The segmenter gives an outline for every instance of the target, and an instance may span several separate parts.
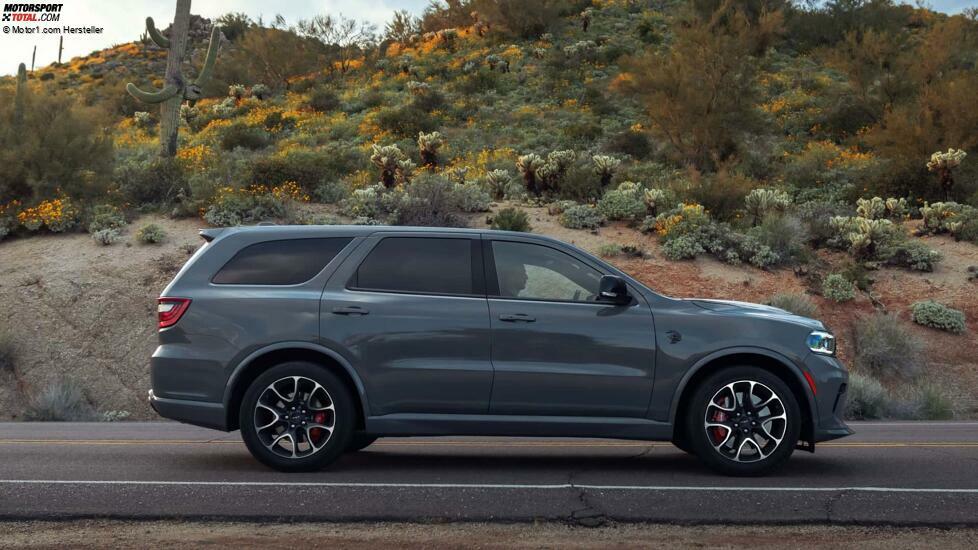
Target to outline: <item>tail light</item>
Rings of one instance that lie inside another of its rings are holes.
[[[189,307],[191,300],[187,298],[180,298],[162,297],[158,299],[158,324],[160,329],[168,328],[176,324]]]

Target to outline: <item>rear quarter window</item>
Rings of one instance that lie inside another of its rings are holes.
[[[267,241],[250,245],[242,249],[223,266],[212,279],[213,284],[264,285],[292,285],[304,283],[317,275],[352,239],[348,237],[340,238],[315,238]]]

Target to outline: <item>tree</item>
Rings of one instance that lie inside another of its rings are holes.
[[[326,54],[324,47],[316,40],[298,35],[288,30],[263,27],[256,27],[251,29],[240,39],[229,56],[227,63],[222,63],[220,75],[225,82],[262,82],[279,88],[288,89],[290,79],[297,76],[307,74],[322,67],[325,62]]]
[[[653,133],[668,144],[668,148],[676,161],[705,170],[715,169],[717,164],[737,154],[743,144],[745,135],[757,127],[758,120],[754,107],[756,100],[754,84],[757,61],[752,55],[759,43],[770,40],[769,35],[776,34],[781,15],[768,13],[757,26],[728,3],[710,19],[693,18],[679,23],[675,29],[676,38],[672,48],[666,51],[653,50],[650,54],[624,61],[631,78],[624,81],[622,87],[638,96],[642,100],[651,123]]]
[[[362,56],[365,50],[375,46],[377,39],[375,25],[342,16],[318,15],[308,20],[301,20],[291,30],[302,37],[314,40],[320,43],[327,56],[327,71],[331,72],[338,68],[343,73],[348,71],[353,60]]]
[[[411,36],[421,32],[421,21],[405,10],[399,10],[394,12],[393,18],[385,25],[384,36],[384,41],[408,42]]]

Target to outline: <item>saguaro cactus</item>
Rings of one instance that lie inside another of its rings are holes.
[[[176,155],[180,108],[184,99],[194,102],[202,96],[202,87],[209,77],[217,56],[220,40],[220,28],[215,25],[212,30],[210,41],[204,64],[196,80],[189,82],[185,80],[181,70],[181,63],[185,53],[189,29],[191,0],[177,0],[176,11],[169,38],[165,37],[158,31],[152,18],[148,17],[145,23],[150,39],[160,47],[168,50],[167,63],[163,89],[148,92],[140,89],[133,83],[128,83],[126,89],[133,97],[147,103],[161,105],[160,125],[161,157],[172,157]]]
[[[24,113],[24,107],[26,99],[27,89],[27,71],[25,63],[20,63],[18,69],[15,100],[14,105],[14,119],[15,123],[19,124],[23,121]]]
[[[60,65],[62,61],[63,47],[63,36],[62,34],[59,38],[58,60],[58,64]]]

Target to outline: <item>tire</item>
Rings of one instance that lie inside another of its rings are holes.
[[[748,366],[738,366],[723,369],[707,378],[695,389],[684,419],[688,444],[697,457],[713,470],[729,476],[757,476],[769,474],[785,464],[793,452],[800,435],[802,419],[797,399],[790,389],[780,378],[761,368]],[[746,395],[751,395],[750,406],[746,406]]]
[[[349,389],[344,382],[326,368],[313,363],[296,361],[279,364],[260,375],[246,390],[239,413],[239,424],[244,442],[253,456],[260,462],[279,471],[290,472],[305,472],[319,470],[331,464],[347,450],[354,433],[357,413]]]
[[[695,454],[690,446],[687,438],[684,432],[677,434],[671,443],[677,448],[685,453],[690,454]]]
[[[347,453],[357,452],[373,444],[378,438],[374,436],[370,436],[362,432],[355,432],[346,450]]]

